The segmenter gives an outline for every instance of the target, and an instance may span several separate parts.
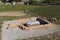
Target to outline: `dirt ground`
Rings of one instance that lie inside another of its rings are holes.
[[[35,18],[37,17],[32,17],[32,18],[20,19],[18,20],[20,21],[15,21],[9,24],[8,27],[9,28],[18,28],[18,24],[19,25],[23,26],[26,30],[34,30],[44,28],[50,27],[51,24],[43,25],[39,25],[36,27],[37,26],[29,27],[28,28],[24,26],[23,25],[26,21],[34,19],[33,20],[37,19]],[[0,12],[0,16],[21,16],[28,15],[22,11],[15,11],[13,12]]]
[[[27,14],[23,12],[25,11],[15,11],[11,12],[0,12],[0,16],[23,16]]]
[[[17,21],[10,23],[8,27],[10,29],[14,28],[18,28],[18,24],[19,25],[23,27],[27,30],[33,30],[45,28],[50,28],[51,27],[51,23],[44,25],[36,25],[32,27],[33,26],[29,27],[26,27],[23,25],[26,21],[34,19],[33,20],[37,19],[35,18],[37,17],[33,17],[31,18],[21,19]]]
[[[60,30],[60,26],[58,25],[53,24],[51,26],[47,26],[46,27],[44,26],[44,27],[40,26],[38,27],[38,26],[33,26],[33,27],[37,27],[36,29],[39,28],[39,30],[32,30],[33,28],[32,29],[31,28],[29,30],[23,30],[19,28],[18,29],[7,29],[9,23],[10,24],[13,23],[14,24],[16,22],[18,23],[20,20],[14,20],[14,22],[13,21],[6,21],[3,23],[3,25],[2,25],[3,27],[2,27],[2,33],[1,33],[2,35],[1,35],[1,38],[2,40],[22,40],[22,39],[27,39],[28,40],[28,38],[32,38],[33,37],[33,40],[36,40],[34,38],[38,38],[39,37],[40,38],[41,35],[41,38],[43,38],[43,40],[48,40],[50,37],[52,40],[55,40],[56,39],[56,36],[53,35],[52,37],[50,34],[52,34],[55,33]],[[44,36],[47,35],[47,37]],[[29,39],[29,40],[32,40],[32,39]],[[44,37],[42,37],[43,35]],[[54,38],[55,37],[55,39]],[[59,39],[57,38],[57,39]],[[58,36],[59,37],[59,36]],[[53,38],[53,39],[52,38]]]

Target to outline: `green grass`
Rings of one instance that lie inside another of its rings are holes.
[[[52,17],[54,16],[60,19],[60,6],[53,6],[49,5],[51,6],[41,6],[30,11],[34,14],[33,15],[41,16]]]
[[[18,11],[26,9],[23,7],[25,6],[20,4],[18,5],[19,4],[13,5],[6,5],[2,4],[4,5],[0,5],[0,12],[7,11]]]
[[[29,6],[29,7],[25,5],[18,4],[14,5],[10,5],[0,4],[0,12],[11,11],[24,11],[28,9],[31,10],[37,8],[39,6]]]
[[[60,19],[60,6],[52,6],[54,5],[46,6],[35,6],[31,5],[33,6],[28,6],[19,4],[13,5],[6,5],[2,4],[4,5],[0,5],[0,12],[9,11],[23,11],[30,10],[28,11],[33,13],[33,15],[41,16],[52,17],[54,16]]]
[[[33,13],[33,15],[41,16],[52,17],[54,16],[60,19],[60,6],[52,6],[54,5],[46,6],[35,6],[31,5],[33,6],[28,6],[19,4],[13,5],[6,5],[2,4],[4,5],[0,5],[0,12],[9,11],[24,11],[28,10]]]

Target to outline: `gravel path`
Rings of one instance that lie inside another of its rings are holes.
[[[33,31],[27,31],[19,29],[20,28],[14,29],[5,29],[7,28],[9,23],[12,23],[12,21],[4,21],[3,25],[1,26],[3,26],[2,29],[2,33],[1,37],[2,35],[2,40],[13,40],[26,38],[39,36],[40,35],[41,36],[46,35],[50,33],[52,34],[53,33],[60,30],[59,25],[52,24],[51,28],[45,28]],[[17,20],[13,22],[19,21]]]

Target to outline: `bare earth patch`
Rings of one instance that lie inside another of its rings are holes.
[[[35,17],[30,18],[22,19],[10,21],[4,21],[2,27],[1,39],[4,40],[15,40],[20,39],[18,40],[26,38],[25,39],[32,37],[42,36],[55,33],[56,32],[60,30],[60,25],[56,25],[49,22],[48,21],[49,24],[44,25],[40,25],[28,27],[24,30],[22,30],[22,29],[18,27],[18,25],[22,25],[23,27],[23,23],[24,23],[29,20],[35,19]],[[8,24],[9,24],[9,25],[8,26]],[[25,26],[24,25],[24,27],[25,27]],[[38,29],[38,30],[37,31],[37,29]]]
[[[11,12],[0,12],[0,16],[23,16],[27,14],[23,12],[25,11],[15,11]]]
[[[23,30],[19,28],[18,29],[16,25],[22,25],[25,21],[23,20],[30,20],[28,19],[22,19],[20,20],[9,21],[5,21],[2,26],[2,31],[1,35],[2,33],[1,37],[3,37],[0,39],[5,40],[15,40],[19,39],[20,40],[25,38],[26,39],[32,37],[42,36],[55,33],[56,32],[60,30],[60,29],[59,25],[52,24],[51,23],[49,27],[49,25],[43,26],[44,25],[40,26],[39,25],[37,26],[33,26],[31,30],[31,27],[26,30]],[[35,27],[34,29],[33,31],[33,27]],[[35,30],[37,29],[39,29],[40,30]],[[10,26],[7,25],[10,24]],[[8,29],[6,28],[9,27]],[[23,23],[22,24],[22,22],[23,22]],[[35,28],[36,28],[36,29],[35,29]]]
[[[22,25],[26,22],[26,21],[31,20],[35,19],[34,20],[37,18],[33,17],[31,18],[21,19],[17,21],[15,21],[9,24],[8,28],[10,29],[14,28],[18,28],[18,25],[21,25],[22,26],[27,30],[35,30],[44,28],[48,28],[51,27],[51,23],[49,21],[49,23],[45,25],[41,25],[33,26],[34,27],[30,26],[32,27],[26,27]]]

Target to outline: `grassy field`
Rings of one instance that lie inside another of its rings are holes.
[[[60,19],[60,6],[54,6],[48,5],[50,6],[41,6],[35,9],[31,10],[31,11],[33,14],[34,16],[34,14],[38,16],[42,16],[49,17],[56,17]]]
[[[0,12],[11,11],[24,11],[29,9],[30,10],[37,8],[39,6],[29,6],[29,7],[25,5],[18,4],[14,5],[10,5],[0,4]]]
[[[24,10],[24,5],[16,5],[18,4],[14,5],[7,5],[3,4],[2,6],[0,3],[0,12],[7,11],[17,11]]]
[[[13,5],[3,5],[5,4],[1,5],[0,3],[0,12],[11,11],[24,11],[29,10],[29,12],[32,12],[30,14],[34,13],[32,14],[35,15],[40,16],[53,17],[53,16],[59,18],[60,20],[60,6],[55,6],[57,5],[52,6],[54,5],[41,6],[34,6],[32,5],[28,6],[19,4]]]

